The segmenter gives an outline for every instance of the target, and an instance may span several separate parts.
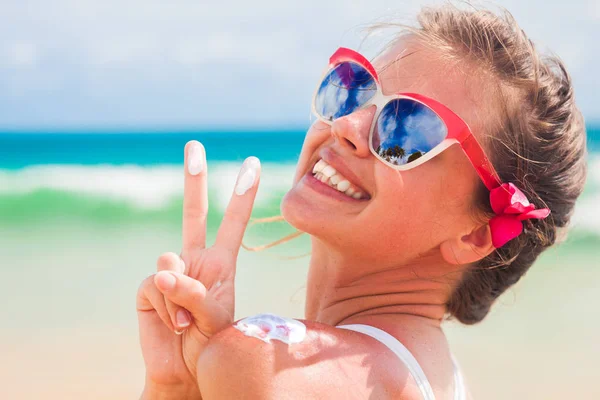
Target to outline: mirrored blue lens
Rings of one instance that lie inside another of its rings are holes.
[[[315,101],[315,108],[317,113],[324,118],[331,121],[350,114],[361,107],[376,94],[377,90],[376,82],[368,71],[360,65],[350,62],[343,62],[329,72],[322,82],[317,93]]]
[[[444,123],[438,115],[428,107],[414,100],[401,98],[388,102],[381,111],[374,128],[372,140],[373,149],[385,160],[396,165],[404,165],[419,158],[441,143],[447,135],[447,129]]]

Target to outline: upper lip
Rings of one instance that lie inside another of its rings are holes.
[[[363,192],[370,196],[370,194],[360,185],[360,181],[359,179],[350,168],[346,165],[341,157],[330,149],[326,148],[319,152],[320,158],[339,172],[355,186]]]

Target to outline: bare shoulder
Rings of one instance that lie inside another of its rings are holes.
[[[329,399],[333,398],[356,399],[419,399],[420,395],[405,366],[379,342],[358,333],[304,320],[295,320],[262,314],[250,321],[242,320],[212,337],[198,362],[198,379],[203,398],[207,400],[222,399]]]

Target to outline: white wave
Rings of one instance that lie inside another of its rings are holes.
[[[19,170],[0,170],[0,194],[23,194],[42,189],[57,190],[107,198],[127,202],[136,207],[151,209],[159,209],[173,200],[182,196],[183,188],[183,176],[182,167],[168,165],[145,167],[133,165],[117,166],[107,165],[85,166],[55,165],[29,166]],[[600,160],[600,156],[596,155],[590,158],[588,180],[585,193],[577,204],[571,225],[573,229],[587,231],[600,236]],[[256,201],[256,207],[272,203],[290,188],[293,180],[295,164],[263,163],[260,186]],[[216,199],[216,204],[210,204],[221,211],[226,207],[232,194],[240,164],[231,162],[211,162],[209,166],[209,190],[212,199]]]
[[[571,228],[577,230],[583,230],[600,236],[600,211],[599,207],[600,203],[600,192],[594,195],[583,199],[578,202],[575,208],[575,212],[571,221]]]
[[[147,167],[132,165],[119,166],[105,165],[88,166],[50,165],[28,167],[18,170],[0,170],[0,194],[24,194],[44,189],[76,193],[127,202],[137,207],[149,209],[157,209],[163,207],[172,200],[183,195],[183,168],[170,165]],[[263,163],[260,186],[256,201],[257,206],[272,200],[275,196],[279,197],[291,187],[295,166],[290,164]],[[224,210],[229,201],[241,164],[230,162],[209,162],[209,190],[212,199],[217,198],[217,204],[210,204]]]
[[[586,184],[586,193],[581,197],[576,205],[574,214],[571,221],[572,229],[583,230],[600,235],[600,156],[596,155],[590,158],[588,165],[588,178]]]

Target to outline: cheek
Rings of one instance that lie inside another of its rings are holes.
[[[470,208],[472,185],[469,181],[471,174],[464,174],[461,169],[455,170],[432,161],[411,170],[398,173],[390,170],[377,172],[378,180],[377,185],[378,189],[377,202],[369,219],[379,221],[379,224],[371,224],[374,231],[368,234],[383,239],[375,246],[389,246],[411,254],[419,254],[436,247],[445,240],[461,233],[470,222],[469,212]]]
[[[431,235],[444,223],[442,214],[431,199],[432,192],[422,193],[417,186],[409,189],[405,187],[403,191],[391,191],[382,195],[381,201],[376,210],[375,220],[381,221],[373,226],[376,232],[372,232],[372,236],[380,238],[380,242],[376,245],[398,250],[404,253],[416,254],[424,252],[437,244],[436,235]]]
[[[418,174],[412,174],[411,171],[400,172],[393,170],[381,163],[376,163],[374,173],[376,181],[377,192],[365,213],[360,216],[359,229],[352,230],[353,234],[360,237],[363,249],[366,246],[371,249],[373,254],[392,263],[413,258],[428,251],[438,244],[435,237],[430,233],[440,221],[440,211],[436,206],[439,190],[427,180],[423,170]]]

